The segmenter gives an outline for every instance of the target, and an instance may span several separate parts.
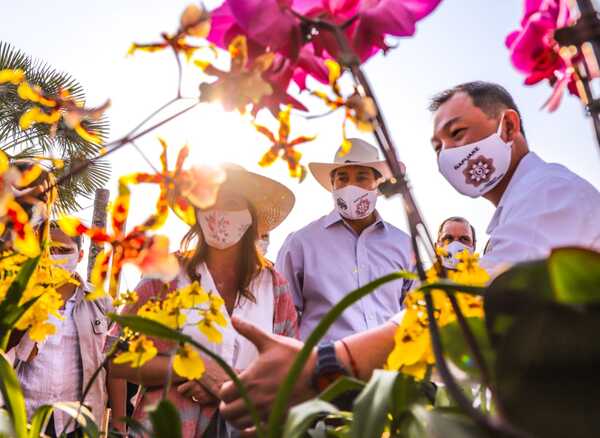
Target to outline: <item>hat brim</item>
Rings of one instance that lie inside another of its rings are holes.
[[[389,179],[392,176],[386,161],[381,161],[363,162],[341,163],[327,163],[313,162],[308,164],[309,169],[314,178],[329,192],[333,190],[331,178],[330,176],[332,171],[339,168],[349,166],[361,166],[373,168],[379,172],[385,179]],[[404,173],[404,166],[402,163],[402,170]]]
[[[222,184],[221,189],[227,189],[244,197],[253,207],[256,214],[257,226],[259,234],[264,234],[269,232],[282,223],[291,211],[295,203],[295,197],[292,191],[282,184],[267,177],[247,171],[241,168],[226,168],[227,177],[226,181]]]

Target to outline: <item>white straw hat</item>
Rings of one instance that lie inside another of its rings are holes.
[[[221,188],[229,190],[242,196],[252,205],[256,213],[257,221],[257,226],[259,234],[265,234],[277,227],[290,214],[295,202],[295,197],[292,191],[282,184],[272,179],[246,170],[241,166],[231,163],[226,163],[222,166],[226,172],[227,177]]]
[[[316,180],[328,191],[332,192],[331,172],[338,168],[353,165],[370,167],[376,170],[386,179],[390,178],[392,175],[385,160],[380,160],[377,148],[362,139],[354,138],[349,139],[352,146],[349,152],[342,156],[341,154],[342,148],[340,147],[336,152],[333,163],[321,163],[313,162],[308,164],[310,171]],[[405,169],[403,163],[401,163],[403,173]]]

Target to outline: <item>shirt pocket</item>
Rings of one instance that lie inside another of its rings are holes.
[[[104,335],[107,333],[108,329],[108,321],[104,318],[96,317],[91,320],[92,328],[94,333],[100,335]]]

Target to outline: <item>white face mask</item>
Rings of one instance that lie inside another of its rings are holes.
[[[76,248],[73,253],[65,254],[51,254],[50,257],[52,260],[58,262],[57,266],[71,273],[75,273],[79,260],[79,252]]]
[[[237,211],[230,211],[212,210],[205,212],[199,212],[197,218],[203,233],[206,243],[210,246],[219,249],[225,249],[234,245],[239,242],[252,223],[252,217],[248,209]]]
[[[454,241],[448,245],[445,249],[449,255],[442,257],[442,263],[445,268],[450,269],[455,269],[459,262],[459,261],[455,256],[465,250],[470,254],[474,253],[472,248],[458,241]]]
[[[366,190],[357,186],[349,185],[339,189],[333,190],[333,195],[335,208],[343,217],[351,220],[362,219],[367,217],[374,211],[377,199],[377,190]]]
[[[505,176],[510,164],[512,147],[513,142],[505,143],[500,136],[503,119],[503,115],[497,132],[477,142],[459,147],[448,149],[442,148],[438,158],[439,171],[458,192],[474,198],[481,196],[493,189]]]

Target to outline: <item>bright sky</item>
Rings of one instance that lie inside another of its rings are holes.
[[[562,163],[600,188],[599,155],[591,124],[578,100],[568,95],[557,112],[551,114],[538,110],[552,90],[545,83],[529,88],[522,84],[524,78],[510,65],[503,39],[519,24],[523,0],[484,1],[478,0],[445,0],[433,14],[420,23],[415,37],[398,41],[397,49],[368,61],[366,70],[390,127],[401,159],[405,162],[414,193],[432,231],[449,215],[462,215],[471,220],[479,233],[481,246],[485,243],[485,229],[493,211],[492,205],[484,199],[475,200],[461,196],[439,175],[434,154],[430,146],[431,117],[426,109],[429,97],[438,91],[466,81],[483,80],[498,82],[507,87],[520,107],[531,148],[548,161]],[[176,67],[171,53],[139,54],[133,57],[125,56],[130,43],[155,41],[161,31],[173,31],[177,26],[180,13],[191,0],[112,0],[83,2],[76,0],[29,0],[20,2],[4,2],[0,19],[0,39],[73,75],[87,90],[90,106],[111,98],[112,106],[108,113],[111,124],[111,139],[120,137],[152,111],[173,96],[176,88]],[[139,140],[138,145],[154,163],[158,163],[159,147],[156,138],[159,134],[170,143],[173,157],[180,146],[187,142],[193,151],[189,163],[232,161],[284,183],[294,191],[298,201],[289,218],[272,234],[269,256],[273,258],[286,235],[329,212],[332,207],[331,197],[309,176],[302,185],[289,178],[283,161],[265,169],[258,168],[257,162],[269,143],[236,114],[226,114],[220,107],[206,105]],[[292,120],[292,135],[318,134],[317,141],[302,146],[303,162],[331,161],[341,138],[341,113],[308,122],[297,117]],[[150,171],[149,166],[131,145],[111,156],[113,177],[108,188],[115,194],[117,176],[136,171]],[[155,191],[136,189],[133,194],[131,224],[139,223],[151,210],[155,201]],[[387,221],[406,230],[401,199],[379,200],[378,209]],[[199,77],[193,65],[185,68],[185,95],[194,96]],[[186,228],[173,218],[163,231],[171,236],[174,248]],[[137,281],[137,274],[129,270],[123,281],[125,287],[133,287]],[[325,111],[318,101],[309,100],[316,114]],[[80,212],[84,220],[91,219],[91,208]],[[220,1],[208,1],[209,8],[218,5]],[[365,139],[374,141],[369,135],[361,134]],[[260,121],[270,120],[265,113]]]

